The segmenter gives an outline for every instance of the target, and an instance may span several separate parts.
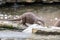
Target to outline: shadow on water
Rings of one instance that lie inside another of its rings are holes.
[[[56,32],[43,32],[45,31],[40,32],[42,31],[38,32],[38,31],[34,34],[41,35],[60,35],[60,33]]]
[[[58,2],[48,3],[38,2],[30,3],[24,2],[16,3],[18,2],[14,3],[9,3],[1,4],[0,7],[15,7],[26,6],[39,6],[44,5],[42,6],[47,5],[47,6],[50,5],[59,5],[60,3],[60,2]]]

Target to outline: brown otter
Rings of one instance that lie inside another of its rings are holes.
[[[58,20],[57,20],[55,24],[54,25],[54,26],[59,27],[60,27],[60,19]]]
[[[11,21],[18,21],[22,20],[22,24],[27,26],[26,23],[32,24],[36,23],[37,24],[44,25],[44,21],[43,21],[33,13],[32,12],[28,12],[23,14],[19,17],[21,18],[10,20]]]

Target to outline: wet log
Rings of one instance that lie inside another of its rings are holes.
[[[3,30],[8,30],[19,31],[21,32],[25,29],[23,28],[20,26],[19,27],[17,23],[13,23],[8,21],[0,21],[0,31]]]
[[[48,27],[50,28],[46,27],[44,27],[37,29],[38,28],[33,28],[32,31],[32,33],[45,35],[60,35],[60,27]]]

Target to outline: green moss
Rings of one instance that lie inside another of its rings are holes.
[[[4,25],[0,24],[0,29],[3,28],[8,29],[12,29],[19,30],[19,28],[17,27],[13,27],[12,25],[8,25],[2,24]]]

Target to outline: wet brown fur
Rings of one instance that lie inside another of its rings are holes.
[[[44,25],[44,21],[43,21],[33,13],[32,12],[29,12],[22,14],[19,19],[14,19],[11,21],[15,21],[13,20],[18,21],[22,20],[22,24],[25,25],[27,24],[25,23],[34,24],[35,23],[40,25]],[[38,23],[39,22],[41,23]]]

